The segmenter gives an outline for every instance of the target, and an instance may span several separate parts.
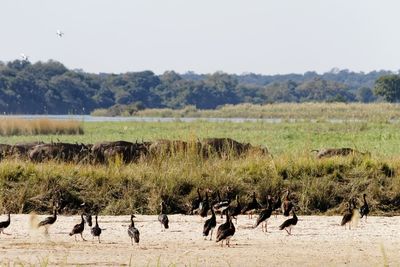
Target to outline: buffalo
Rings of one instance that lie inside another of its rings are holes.
[[[29,159],[34,162],[42,162],[48,160],[55,160],[67,162],[74,162],[78,163],[83,161],[87,159],[90,155],[90,146],[83,144],[77,144],[63,143],[59,142],[61,143],[56,143],[42,144],[34,146],[29,152]]]
[[[105,163],[110,161],[115,160],[116,157],[120,157],[124,163],[135,162],[143,156],[148,155],[148,148],[150,144],[146,142],[140,143],[137,142],[135,143],[124,141],[115,141],[113,142],[106,142],[98,143],[94,144],[91,150],[92,156],[95,163]]]

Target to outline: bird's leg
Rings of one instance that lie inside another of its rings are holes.
[[[131,237],[131,245],[133,245],[133,239]]]
[[[265,232],[267,233],[268,232],[267,229],[267,220],[265,223]]]
[[[101,243],[100,236],[98,236],[98,240],[100,244]]]
[[[75,241],[77,241],[76,236],[77,235],[74,235]]]
[[[210,242],[212,239],[213,229],[211,229],[210,238]]]
[[[81,237],[83,241],[86,241],[83,237],[82,233],[80,233]]]
[[[288,234],[289,236],[290,234],[289,232],[286,227],[285,229]]]

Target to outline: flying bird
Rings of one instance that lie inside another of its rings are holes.
[[[21,53],[20,56],[22,61],[28,61],[29,60],[29,56],[28,56],[23,53]]]
[[[65,33],[60,30],[56,30],[58,31],[56,33],[59,38],[63,37],[64,34]]]

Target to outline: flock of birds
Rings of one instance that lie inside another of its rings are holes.
[[[295,212],[296,206],[290,198],[290,193],[287,189],[283,202],[279,194],[275,199],[268,195],[266,200],[266,207],[262,208],[257,200],[255,192],[253,192],[251,199],[246,205],[242,206],[237,195],[236,198],[236,205],[232,205],[230,196],[225,199],[221,199],[219,192],[217,192],[217,200],[213,202],[210,201],[207,189],[204,199],[202,196],[199,189],[197,191],[198,195],[192,202],[191,214],[197,214],[205,219],[211,211],[211,217],[204,222],[203,233],[205,241],[209,235],[211,241],[213,232],[217,225],[216,213],[220,213],[221,218],[225,215],[227,220],[218,227],[216,237],[216,242],[221,242],[222,247],[224,241],[229,248],[231,239],[235,233],[236,229],[232,219],[235,219],[237,225],[237,216],[240,214],[247,214],[251,220],[253,214],[259,213],[253,228],[257,228],[261,223],[263,231],[267,232],[267,221],[274,213],[276,218],[280,212],[287,218],[292,212],[292,217],[284,221],[279,227],[280,230],[285,230],[290,236],[292,228],[299,222]],[[86,241],[83,236],[83,232],[85,228],[85,222],[90,227],[93,238],[97,237],[100,244],[101,242],[100,237],[102,230],[98,223],[98,216],[95,214],[95,224],[92,228],[92,215],[86,212],[81,214],[81,222],[75,225],[69,235],[74,237],[77,242],[76,236],[80,235],[83,241]],[[341,225],[344,226],[348,225],[351,230],[351,222],[357,212],[367,220],[370,209],[364,193],[363,198],[364,203],[358,211],[356,205],[356,201],[353,197],[347,204],[347,209],[342,218]],[[131,215],[130,219],[131,223],[127,230],[128,235],[131,239],[131,244],[139,244],[140,238],[139,230],[135,226],[134,221],[135,215]],[[45,233],[48,234],[48,228],[56,222],[58,206],[53,206],[53,214],[37,224],[38,228],[45,227]],[[169,219],[165,212],[166,208],[165,201],[160,202],[161,210],[157,220],[161,223],[162,232],[169,228]],[[10,225],[11,221],[10,213],[8,213],[8,220],[0,222],[0,234],[10,235],[3,231]]]

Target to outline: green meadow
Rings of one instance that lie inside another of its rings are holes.
[[[389,118],[371,119],[378,106],[360,106],[367,114],[361,122],[347,117],[343,120],[320,119],[284,120],[276,123],[259,121],[247,122],[211,122],[200,119],[193,122],[184,122],[178,119],[171,122],[90,122],[80,121],[81,134],[76,135],[56,134],[49,132],[45,135],[24,135],[0,136],[0,143],[13,143],[29,141],[95,143],[100,141],[123,140],[137,142],[164,139],[194,140],[209,137],[229,137],[242,142],[267,146],[271,154],[266,156],[250,154],[239,158],[232,157],[224,158],[212,157],[206,160],[198,155],[177,153],[168,157],[162,156],[126,165],[117,160],[106,165],[85,165],[50,162],[36,164],[19,160],[3,160],[0,164],[0,209],[16,212],[51,212],[53,199],[62,198],[66,206],[63,212],[68,213],[81,212],[80,203],[84,202],[92,205],[95,211],[104,214],[128,214],[132,212],[158,214],[160,200],[164,199],[168,205],[168,212],[187,212],[198,188],[213,190],[212,198],[219,189],[223,195],[227,186],[231,186],[244,204],[254,191],[263,204],[268,193],[274,196],[281,194],[288,188],[293,192],[293,199],[302,214],[337,214],[342,212],[349,198],[357,198],[361,204],[361,195],[366,192],[372,208],[371,214],[398,214],[400,210],[400,123],[393,121],[389,122]],[[363,152],[371,152],[366,156],[333,157],[326,159],[317,159],[311,150],[329,147],[351,147]],[[394,108],[389,105],[387,115]]]
[[[64,135],[60,134],[0,136],[0,143],[13,143],[29,141],[58,141],[92,143],[109,140],[149,141],[162,138],[171,139],[191,140],[199,138],[212,137],[229,137],[242,142],[248,142],[255,145],[259,144],[267,146],[274,156],[289,154],[302,154],[307,153],[311,150],[327,147],[351,147],[363,151],[370,151],[373,156],[382,157],[394,156],[399,154],[400,140],[400,123],[376,122],[339,122],[317,121],[289,122],[285,121],[277,123],[263,122],[211,122],[199,120],[192,122],[182,122],[178,120],[173,122],[82,122],[84,135]]]

